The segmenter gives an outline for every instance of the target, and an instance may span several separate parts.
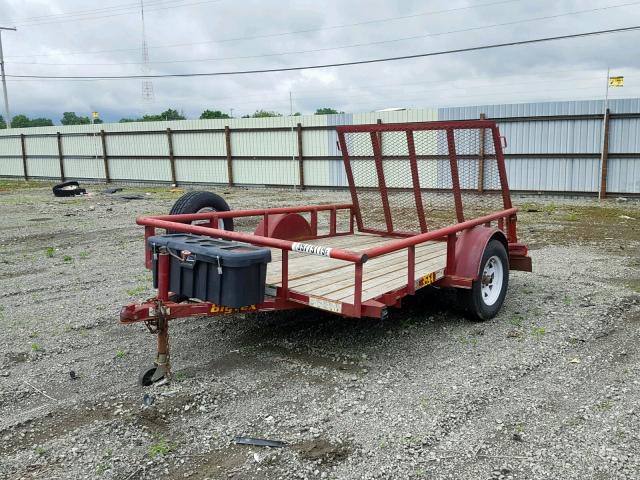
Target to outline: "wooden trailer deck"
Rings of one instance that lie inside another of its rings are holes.
[[[335,259],[291,251],[289,255],[288,287],[290,291],[335,302],[341,302],[353,304],[355,276],[353,263]],[[383,294],[407,286],[408,252],[404,249],[371,259],[363,264],[363,274],[362,301],[373,299]],[[446,253],[447,245],[445,241],[429,241],[415,246],[415,279],[434,273],[440,279],[446,264]],[[385,237],[362,233],[305,241],[304,243],[361,252],[369,248],[397,240],[399,237]],[[281,285],[282,264],[281,259],[281,250],[272,248],[272,260],[267,269],[267,291]]]

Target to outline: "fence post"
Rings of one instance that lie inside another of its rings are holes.
[[[483,194],[484,188],[485,166],[484,164],[485,158],[486,147],[485,138],[485,128],[480,128],[479,151],[478,176],[478,192]],[[485,120],[486,116],[483,112],[480,115],[480,120]]]
[[[104,130],[100,131],[101,136],[101,140],[103,157],[105,177],[105,182],[110,184],[111,180],[109,168],[108,158],[106,142],[106,134]]]
[[[377,136],[378,142],[380,149],[381,154],[383,154],[382,136],[382,132],[377,132]],[[376,122],[378,124],[376,125],[381,125],[383,123],[382,119],[378,118]]]
[[[63,182],[65,181],[64,158],[63,154],[62,141],[62,137],[60,132],[57,132],[57,143],[59,163],[60,175],[60,181]]]
[[[603,200],[606,196],[607,184],[607,173],[609,150],[609,132],[610,110],[607,108],[604,119],[604,128],[602,148],[601,156],[602,160],[600,186],[599,198]]]
[[[228,181],[229,186],[233,186],[234,183],[233,178],[232,154],[231,139],[231,131],[229,126],[227,125],[224,129],[225,140],[227,165]]]
[[[297,134],[298,154],[299,176],[299,182],[300,188],[302,191],[305,187],[304,178],[303,153],[303,131],[301,123],[297,123]]]
[[[173,186],[177,186],[176,170],[174,153],[172,137],[172,132],[170,128],[166,129],[167,136],[169,156],[170,165],[171,173],[171,180]]]
[[[25,181],[28,181],[29,177],[28,175],[27,158],[25,143],[25,136],[24,134],[20,134],[21,144],[22,159],[23,165],[23,173]]]

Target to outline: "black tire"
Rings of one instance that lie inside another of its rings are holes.
[[[478,280],[474,281],[471,289],[460,289],[459,292],[466,310],[472,320],[481,321],[488,320],[496,316],[500,309],[504,301],[508,289],[509,271],[509,264],[507,252],[501,241],[493,239],[489,241],[484,252],[480,263],[479,276]],[[499,293],[495,293],[491,291],[491,283],[496,281],[495,276],[498,271],[498,262],[502,268],[502,280],[499,286]],[[495,272],[485,279],[484,276],[485,269]],[[483,282],[485,282],[485,288],[483,291]],[[490,259],[492,263],[488,265]]]
[[[226,201],[220,196],[211,192],[201,191],[193,191],[185,194],[178,199],[171,209],[170,215],[181,214],[187,214],[196,213],[203,209],[210,208],[216,211],[230,211],[230,208]],[[224,230],[230,231],[234,231],[234,223],[232,218],[223,218]]]
[[[158,381],[164,377],[154,380],[153,378],[158,368],[155,366],[143,370],[140,373],[138,379],[138,384],[141,386],[150,386]]]
[[[76,181],[69,181],[54,186],[52,189],[54,196],[59,197],[69,197],[79,195],[87,192],[86,190],[79,187],[79,183]]]

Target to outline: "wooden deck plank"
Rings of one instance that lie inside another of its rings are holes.
[[[303,294],[338,302],[353,303],[355,275],[354,274],[354,263],[297,252],[289,252],[289,288],[293,291]],[[403,249],[370,260],[363,265],[363,302],[390,291],[405,287],[407,282],[407,250]],[[444,268],[446,264],[446,242],[430,241],[416,246],[415,271],[416,279]],[[377,234],[356,234],[310,240],[305,243],[356,251],[361,251],[393,241],[398,237],[382,237]],[[272,248],[272,261],[267,268],[267,285],[280,286],[282,269],[281,250]]]
[[[289,253],[289,281],[309,274],[319,273],[333,270],[347,266],[353,266],[352,262],[305,254],[300,254],[297,252]],[[280,282],[281,278],[282,268],[281,260],[273,260],[267,267],[267,284],[274,284]],[[376,246],[383,245],[392,240],[379,238],[377,241],[368,243],[362,250]]]
[[[298,290],[309,285],[309,288],[319,288],[340,282],[348,277],[352,283],[354,280],[354,269],[353,264],[348,264],[333,270],[311,274],[289,282],[289,289]],[[391,265],[397,265],[399,261],[403,256],[406,262],[407,253],[406,248],[402,250],[386,255],[372,259],[364,264],[363,275],[365,279],[370,278],[377,274],[379,270]],[[416,249],[416,260],[433,252],[441,252],[442,248],[439,244],[435,242],[432,244],[424,245],[420,248]]]
[[[318,296],[330,298],[337,292],[348,290],[353,294],[354,280],[354,273],[352,268],[349,276],[337,278],[333,282],[327,283],[327,280],[323,280],[321,284],[317,282],[305,285],[304,289]],[[375,269],[364,273],[363,278],[363,291],[376,280],[383,277],[385,282],[389,277],[393,278],[394,274],[400,269],[403,273],[406,280],[407,272],[406,260],[403,265],[397,256],[393,261],[382,264],[376,265]],[[416,253],[416,262],[422,262],[443,256],[441,251],[431,251],[420,254]],[[290,287],[292,290],[299,291],[300,287],[296,288]]]
[[[365,301],[376,297],[390,291],[406,286],[406,279],[407,273],[405,268],[384,276],[376,278],[366,286],[363,285],[362,301]],[[422,264],[416,265],[416,279],[442,269],[446,266],[446,252],[442,256],[429,260]],[[349,303],[353,303],[353,286],[350,292],[346,289],[341,292],[336,292],[323,296],[327,299]]]

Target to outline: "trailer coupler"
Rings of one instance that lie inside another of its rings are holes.
[[[143,386],[149,386],[163,379],[170,380],[171,374],[169,347],[169,320],[180,318],[195,317],[204,317],[254,312],[305,308],[306,305],[289,301],[281,298],[273,297],[260,304],[234,308],[207,302],[191,302],[179,303],[171,301],[163,301],[157,298],[151,299],[141,304],[132,304],[122,307],[120,314],[120,322],[126,324],[144,322],[150,333],[157,335],[157,353],[153,366],[143,370],[139,377],[139,383]]]

